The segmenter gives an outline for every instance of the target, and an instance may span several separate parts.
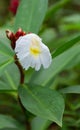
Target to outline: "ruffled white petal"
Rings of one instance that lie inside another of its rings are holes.
[[[47,46],[42,43],[41,42],[41,47],[42,53],[40,55],[41,62],[44,68],[48,68],[50,65],[52,61],[52,58],[49,50]]]
[[[39,70],[41,66],[40,57],[35,57],[31,56],[31,66],[33,69],[34,67],[37,72]]]
[[[31,42],[30,39],[27,39],[25,38],[26,34],[25,36],[21,36],[16,42],[15,52],[17,53],[18,52],[24,52],[24,53],[28,51],[29,51],[30,43]]]
[[[40,70],[41,65],[40,56],[36,59],[35,69],[36,71]]]
[[[28,34],[24,36],[22,36],[16,41],[16,45],[15,50],[17,57],[19,60],[23,68],[27,70],[29,67],[35,68],[36,71],[38,71],[41,67],[42,64],[44,68],[48,68],[50,66],[52,59],[50,52],[47,46],[42,43],[42,39],[37,35],[32,33],[30,34]]]
[[[31,38],[34,38],[38,40],[39,41],[43,40],[37,35],[33,33],[31,33],[24,36],[27,37],[24,39],[28,39],[27,38],[31,40]]]
[[[44,52],[41,56],[40,54],[41,64],[42,64],[44,68],[48,68],[50,66],[51,62],[51,56],[49,54],[45,53]]]
[[[20,62],[24,69],[27,70],[31,65],[31,58],[29,54],[28,56],[20,60]]]
[[[23,59],[29,55],[31,54],[29,52],[25,53],[21,52],[23,53],[16,53],[18,59],[22,60]]]
[[[34,68],[35,68],[35,64],[36,64],[34,57],[31,56],[31,67]]]

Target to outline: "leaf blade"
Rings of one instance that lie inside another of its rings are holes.
[[[56,51],[52,53],[52,56],[53,58],[57,56],[70,48],[74,45],[78,43],[80,40],[80,34],[78,34],[73,37],[69,39],[71,40],[66,41],[63,45],[56,49]]]
[[[66,66],[73,60],[71,59],[75,59],[73,58],[78,55],[79,53],[80,55],[80,45],[77,45],[73,47],[66,51],[60,55],[54,58],[51,65],[48,69],[44,70],[43,69],[38,72],[34,72],[34,73],[31,78],[29,82],[36,84],[45,86],[51,79],[64,69],[64,66],[66,69]]]
[[[61,89],[60,92],[63,93],[67,94],[72,93],[80,94],[80,85],[74,85],[76,86],[72,86]]]
[[[35,86],[31,86],[23,85],[24,86],[20,86],[19,91],[19,95],[22,102],[22,103],[26,109],[36,115],[41,117],[55,122],[59,125],[62,126],[62,117],[64,109],[64,101],[62,97],[59,93],[48,88],[37,86],[33,87]],[[47,95],[47,100],[46,98]],[[33,104],[35,105],[32,105]]]
[[[31,32],[38,33],[39,30],[44,18],[45,14],[47,10],[48,2],[48,0],[38,0],[40,1],[36,0],[35,1],[31,0],[22,0],[18,10],[17,17],[16,15],[15,28],[14,26],[16,32],[17,30],[17,29],[21,27],[21,28],[27,32]]]
[[[14,58],[13,55],[14,57],[14,52],[4,43],[1,42],[0,45],[0,75],[1,75],[8,65],[9,65],[14,62]]]
[[[9,128],[18,129],[16,128],[21,128],[22,126],[18,123],[20,122],[18,122],[14,119],[9,116],[4,115],[0,114],[0,129]],[[5,123],[4,124],[4,122],[5,122]]]
[[[32,120],[31,125],[32,130],[46,130],[52,122],[48,120],[38,117],[36,117]]]
[[[8,90],[6,91],[11,90],[17,90],[18,87],[20,82],[20,74],[18,69],[16,65],[15,64],[12,64],[8,65],[6,69],[5,69],[3,73],[0,77],[0,91],[1,91]],[[12,70],[14,70],[14,74],[13,71]]]

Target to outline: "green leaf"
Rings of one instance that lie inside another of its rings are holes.
[[[60,126],[62,126],[62,118],[64,110],[64,102],[63,98],[58,92],[45,87],[37,86],[32,86],[22,85],[21,87],[20,85],[19,91],[19,95],[22,103],[26,109],[32,113],[45,119],[50,120],[55,122]]]
[[[80,23],[80,14],[71,14],[71,15],[63,17],[61,21],[64,23]]]
[[[51,123],[52,122],[45,119],[38,117],[36,117],[32,120],[31,125],[31,130],[46,130]]]
[[[59,91],[62,93],[67,93],[65,94],[69,93],[73,93],[80,94],[80,85],[74,85],[76,86],[72,86],[64,88]]]
[[[14,52],[5,44],[1,42],[0,45],[0,76],[3,72],[3,70],[5,70],[7,66],[14,62],[14,58],[13,55],[14,57]]]
[[[2,74],[9,64],[10,65],[12,62],[13,64],[14,59],[11,58],[1,64],[0,65],[0,75],[2,75]],[[1,56],[0,59],[2,58]],[[3,58],[4,58],[4,57],[3,56]],[[2,60],[1,59],[1,61],[2,61]]]
[[[79,23],[73,24],[75,23],[70,23],[68,24],[63,24],[59,27],[64,31],[74,30],[78,30],[76,31],[80,30],[80,24]]]
[[[4,129],[0,129],[1,130],[20,130],[20,128],[2,128]],[[26,129],[21,129],[24,130]]]
[[[50,80],[65,68],[66,70],[66,67],[74,58],[76,56],[79,54],[80,54],[80,45],[76,45],[78,46],[75,46],[66,51],[55,58],[53,60],[51,65],[48,69],[44,70],[46,69],[42,69],[38,72],[36,72],[33,74],[31,79],[30,82],[33,83],[45,86]]]
[[[6,53],[13,54],[14,53],[11,47],[10,42],[10,41],[6,36],[5,29],[6,31],[8,27],[4,28],[1,28],[0,31],[0,45],[1,49],[3,45],[3,48],[8,52]],[[6,47],[6,48],[5,49],[5,47]]]
[[[68,2],[70,1],[68,0],[62,0],[58,2],[57,3],[52,5],[48,10],[48,11],[46,15],[46,20],[48,20],[50,18],[58,11]]]
[[[16,128],[14,129],[20,128],[18,129],[22,130],[22,127],[20,123],[11,117],[9,116],[1,115],[0,113],[0,129],[9,128]]]
[[[0,55],[6,56],[10,57],[14,55],[14,53],[12,49],[8,46],[7,41],[6,44],[2,41],[1,40],[0,38]]]
[[[72,61],[71,61],[69,65],[66,66],[66,69],[70,69],[78,65],[80,65],[80,54],[79,54],[77,55],[76,55]]]
[[[17,90],[17,89],[19,85],[20,80],[20,76],[19,71],[16,65],[14,64],[10,64],[12,65],[8,65],[7,69],[5,70],[4,71],[0,78],[0,91],[3,90]],[[14,74],[13,72],[14,69]]]
[[[75,44],[77,44],[80,40],[80,34],[78,34],[72,37],[67,41],[65,41],[65,43],[63,45],[58,48],[57,48],[55,52],[53,52],[52,56],[53,58],[57,56],[65,51],[70,48]]]
[[[4,71],[5,69],[6,71],[7,66],[11,64],[12,62],[13,64],[14,59],[13,58],[9,58],[9,59],[1,64],[0,62],[0,75],[2,75]],[[2,57],[0,55],[0,60],[2,61],[3,60]],[[3,57],[3,58],[7,58],[8,57]],[[7,59],[5,59],[5,60],[6,60]]]
[[[48,0],[21,0],[21,1],[18,11],[16,18],[15,25],[15,30],[16,32],[18,28],[21,28],[27,32],[31,32],[38,33],[39,30],[42,23],[47,10],[48,2]]]

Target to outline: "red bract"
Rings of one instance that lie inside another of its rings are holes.
[[[10,30],[6,30],[6,35],[11,42],[11,45],[12,49],[15,49],[16,40],[21,36],[27,35],[26,34],[20,27],[16,33],[11,32]]]
[[[9,10],[15,15],[16,14],[19,3],[19,0],[11,0],[10,3]]]

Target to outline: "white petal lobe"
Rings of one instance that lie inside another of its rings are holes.
[[[38,57],[36,61],[35,70],[38,71],[39,71],[39,70],[41,66],[41,64],[40,57]]]

